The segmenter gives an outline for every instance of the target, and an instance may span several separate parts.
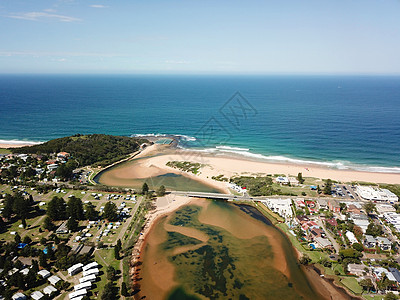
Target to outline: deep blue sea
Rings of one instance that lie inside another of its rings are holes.
[[[0,140],[7,141],[13,140],[42,141],[74,134],[103,133],[116,135],[165,134],[182,135],[188,137],[182,143],[183,147],[196,147],[213,153],[234,152],[246,156],[283,161],[306,161],[338,168],[348,168],[400,172],[400,77],[380,76],[172,76],[126,75],[0,75]]]

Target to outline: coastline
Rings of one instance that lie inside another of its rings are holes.
[[[146,157],[146,153],[141,153],[140,168],[135,170],[121,169],[118,172],[118,178],[122,179],[131,178],[140,174],[141,179],[144,177],[157,176],[164,173],[173,173],[183,175],[208,185],[216,187],[222,191],[227,192],[227,187],[225,182],[216,181],[211,178],[214,176],[223,175],[228,178],[235,176],[253,176],[257,175],[262,176],[278,174],[289,176],[296,176],[301,172],[304,177],[311,177],[319,179],[329,179],[342,182],[361,182],[389,184],[400,184],[400,173],[388,173],[333,169],[321,166],[273,162],[267,162],[260,160],[243,158],[232,155],[224,155],[218,156],[178,149],[165,147],[163,148],[152,148],[150,152],[155,155]],[[167,161],[187,161],[204,164],[197,175],[186,172],[170,167],[166,166]]]
[[[11,148],[19,148],[27,146],[31,146],[36,145],[41,143],[39,142],[37,143],[35,142],[16,141],[0,141],[0,148],[6,149]]]

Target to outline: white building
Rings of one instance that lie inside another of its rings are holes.
[[[39,274],[41,277],[45,279],[51,276],[51,273],[48,271],[46,270],[42,270],[38,272],[38,276]]]
[[[39,291],[35,291],[31,294],[31,298],[35,300],[38,300],[43,298],[44,296],[45,295],[41,292]]]
[[[87,290],[85,289],[80,289],[82,290],[75,291],[69,294],[69,299],[71,300],[78,297],[82,296],[82,297],[86,295],[87,294]]]
[[[98,268],[94,268],[83,272],[83,277],[84,277],[94,274],[94,275],[98,275],[99,271],[99,269]]]
[[[59,282],[61,280],[58,276],[54,275],[50,277],[49,276],[48,280],[52,285],[56,285],[58,281]]]
[[[386,189],[382,189],[377,187],[365,186],[358,186],[357,185],[356,190],[359,196],[366,200],[379,201],[393,202],[397,202],[398,198],[395,194],[390,191]]]
[[[358,243],[358,241],[353,233],[349,231],[348,230],[345,234],[346,236],[349,240],[351,244]]]
[[[23,294],[24,293],[19,292],[15,294],[12,296],[12,299],[15,300],[24,300],[28,298]]]
[[[50,296],[51,294],[52,296],[52,294],[57,292],[57,290],[54,286],[50,285],[49,285],[43,289],[43,293]]]
[[[79,279],[79,282],[82,283],[89,281],[90,282],[94,282],[96,280],[96,276],[97,275],[94,274],[90,275],[83,277]]]
[[[78,273],[82,270],[83,264],[81,263],[77,263],[79,264],[76,264],[67,269],[69,275],[72,276]]]
[[[82,268],[84,272],[85,271],[86,271],[93,268],[97,268],[98,267],[98,263],[97,262],[94,262],[90,263],[86,265]]]
[[[92,285],[93,284],[89,281],[85,281],[87,282],[81,283],[79,284],[74,286],[74,290],[77,291],[82,289],[86,289],[87,290],[91,289]]]
[[[280,198],[276,199],[271,199],[260,201],[265,205],[272,211],[277,213],[281,216],[285,218],[292,218],[293,214],[292,207],[291,208],[292,203],[291,199],[283,199]]]

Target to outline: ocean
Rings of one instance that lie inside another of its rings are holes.
[[[315,164],[341,169],[350,169],[400,173],[400,77],[392,76],[203,76],[153,75],[0,75],[0,142],[34,141],[38,142],[75,134],[101,133],[126,136],[155,135],[178,135],[182,137],[180,146],[210,153],[230,153],[267,160]]]

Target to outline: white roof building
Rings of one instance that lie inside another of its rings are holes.
[[[83,289],[87,289],[85,290],[91,289],[92,285],[93,284],[89,281],[85,281],[87,282],[81,283],[79,284],[74,286],[74,290],[77,291]]]
[[[396,281],[396,280],[392,273],[390,272],[386,269],[382,267],[376,267],[378,268],[373,268],[373,273],[380,279],[384,273],[387,277],[390,281]]]
[[[31,294],[31,298],[35,300],[38,300],[43,298],[44,296],[45,295],[41,292],[39,291],[35,291]]]
[[[19,292],[15,294],[12,296],[12,299],[15,300],[24,300],[28,298],[23,294],[24,293]]]
[[[48,280],[52,285],[56,285],[57,282],[61,280],[58,276],[54,275],[50,277],[49,276]]]
[[[397,202],[398,198],[395,194],[390,191],[386,189],[382,189],[377,187],[365,186],[357,186],[356,189],[357,192],[360,196],[361,197],[366,200],[380,201],[393,202]]]
[[[82,297],[86,295],[87,294],[87,290],[85,289],[80,289],[82,290],[75,291],[69,294],[69,299],[71,300],[77,297],[82,296]]]
[[[82,270],[85,271],[89,270],[90,269],[98,267],[98,263],[97,262],[93,262],[88,264],[84,266],[83,266]]]
[[[91,275],[90,275],[80,278],[79,281],[81,283],[88,282],[86,281],[94,282],[96,280],[96,276],[97,275],[93,274]]]
[[[51,276],[51,273],[49,271],[42,269],[44,270],[39,271],[38,274],[43,278],[47,278]]]
[[[57,290],[54,286],[50,285],[49,285],[43,289],[43,293],[47,295],[51,295],[53,293],[57,292]]]
[[[83,277],[87,277],[86,276],[94,274],[94,275],[98,275],[99,271],[99,269],[98,268],[94,268],[83,272]]]
[[[76,274],[80,272],[82,270],[83,264],[81,263],[77,263],[79,264],[76,264],[67,269],[69,275],[71,276]]]
[[[345,234],[346,236],[349,240],[351,244],[358,243],[358,241],[353,233],[349,231],[348,230]]]

